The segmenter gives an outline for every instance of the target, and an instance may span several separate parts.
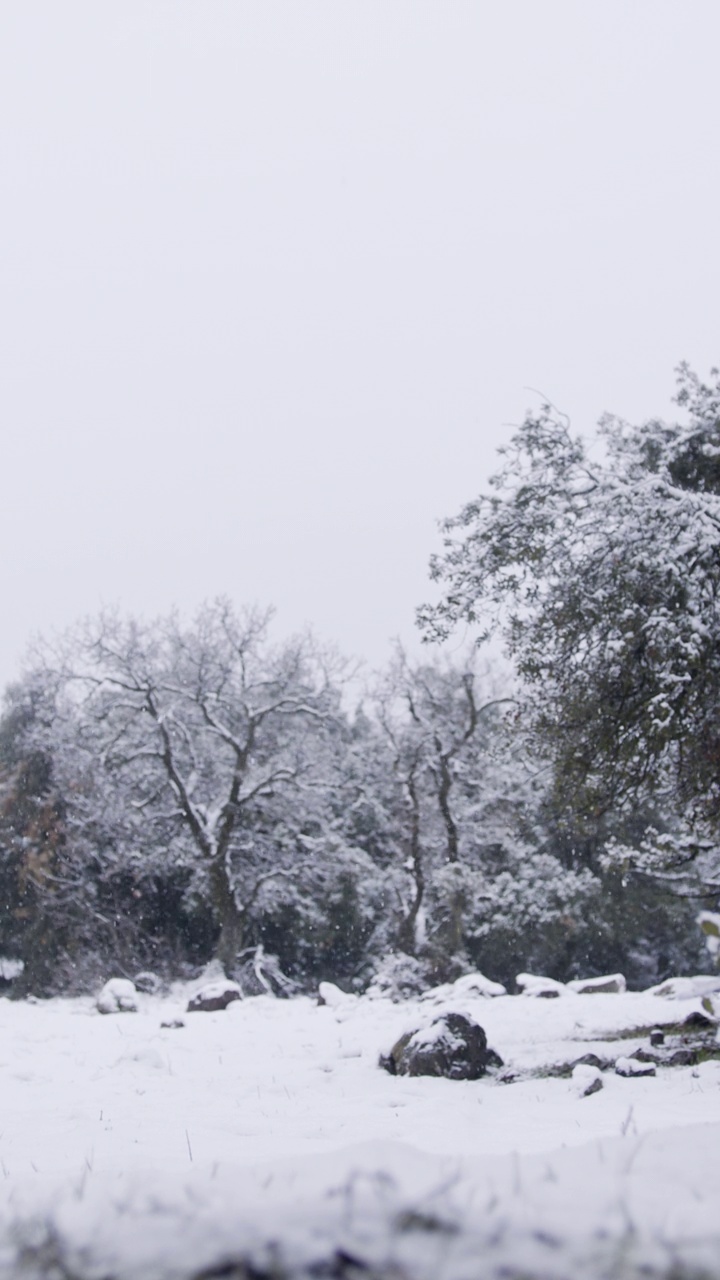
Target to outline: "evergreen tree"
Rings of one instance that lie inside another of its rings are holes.
[[[720,374],[708,386],[682,365],[676,402],[687,412],[683,423],[648,422],[635,428],[608,416],[600,424],[596,457],[550,405],[527,418],[506,452],[506,462],[491,488],[445,524],[445,551],[432,561],[432,575],[445,589],[440,604],[420,610],[420,621],[428,638],[443,638],[461,620],[479,627],[481,638],[500,627],[525,685],[525,718],[539,747],[553,758],[558,800],[594,822],[607,812],[650,802],[666,816],[666,847],[699,868],[705,888],[720,884],[720,773]],[[672,841],[672,827],[685,839]]]

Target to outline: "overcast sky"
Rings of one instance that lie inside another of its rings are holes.
[[[474,495],[495,467],[494,452],[540,389],[586,429],[607,409],[631,420],[672,413],[673,366],[686,358],[704,375],[720,358],[719,6],[716,0],[435,0],[286,0],[5,1],[0,8],[0,376],[1,420],[0,684],[15,676],[27,640],[111,603],[150,616],[177,605],[188,612],[214,594],[277,606],[280,634],[304,625],[375,664],[384,661],[394,634],[412,642],[414,606],[427,597],[427,560],[438,544],[436,522]]]

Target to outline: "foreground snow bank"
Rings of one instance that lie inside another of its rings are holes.
[[[566,989],[561,999],[530,1000],[482,991],[470,983],[402,1005],[329,991],[322,1007],[307,998],[236,1000],[223,1010],[183,1017],[192,990],[178,987],[168,998],[137,992],[138,1012],[99,1015],[92,999],[0,1004],[0,1068],[3,1082],[0,1150],[0,1278],[53,1276],[71,1280],[178,1280],[222,1274],[247,1280],[248,1270],[217,1270],[250,1258],[257,1277],[358,1276],[416,1280],[475,1280],[498,1275],[591,1278],[668,1274],[673,1259],[720,1277],[720,1063],[657,1070],[655,1078],[624,1078],[604,1070],[602,1089],[589,1095],[548,1069],[591,1052],[612,1062],[643,1044],[643,1029],[676,1023],[702,1007],[697,992],[686,1000],[649,993],[579,994]],[[430,1025],[446,1008],[472,1016],[519,1078],[518,1083],[392,1077],[378,1068],[378,1059],[407,1031]],[[547,1068],[547,1079],[522,1075]]]
[[[17,1187],[11,1205],[13,1250],[3,1253],[9,1277],[22,1262],[23,1275],[125,1280],[168,1280],[172,1277],[224,1276],[267,1278],[336,1276],[460,1280],[523,1276],[526,1280],[671,1277],[720,1274],[720,1219],[717,1196],[720,1183],[720,1125],[656,1132],[639,1139],[630,1126],[624,1136],[542,1156],[504,1156],[498,1159],[437,1157],[400,1144],[367,1144],[328,1155],[247,1168],[168,1173],[161,1181],[149,1174],[87,1177],[44,1200]]]

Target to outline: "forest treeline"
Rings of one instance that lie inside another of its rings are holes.
[[[707,968],[710,960],[695,922],[699,908],[713,908],[720,883],[718,854],[720,485],[720,392],[682,368],[678,394],[687,422],[633,427],[606,419],[597,463],[550,406],[525,420],[491,489],[445,525],[445,547],[431,569],[445,594],[419,617],[426,638],[444,640],[458,622],[471,624],[480,639],[499,628],[514,663],[514,675],[498,679],[476,651],[463,663],[428,648],[426,659],[412,662],[402,651],[361,691],[353,671],[310,636],[274,642],[268,614],[212,601],[191,622],[174,615],[147,623],[107,613],[36,649],[22,676],[7,690],[0,728],[0,956],[24,962],[16,994],[82,990],[110,974],[180,976],[216,958],[230,976],[259,945],[300,990],[328,978],[356,990],[376,981],[405,992],[457,976],[472,966],[507,984],[523,969],[568,978],[622,968],[633,985],[649,985],[673,971]]]

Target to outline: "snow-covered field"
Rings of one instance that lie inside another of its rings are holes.
[[[658,1071],[655,1078],[624,1078],[605,1070],[602,1090],[583,1098],[571,1078],[531,1077],[512,1083],[395,1077],[378,1068],[378,1059],[404,1031],[427,1024],[445,1007],[469,1013],[485,1027],[489,1042],[519,1074],[594,1052],[614,1059],[648,1042],[637,1029],[676,1023],[701,1006],[699,997],[670,998],[644,993],[485,998],[451,990],[401,1005],[329,991],[330,1003],[263,996],[236,1002],[220,1013],[185,1013],[191,985],[164,996],[140,996],[139,1012],[102,1016],[90,998],[29,1003],[0,1000],[1,1119],[0,1124],[0,1275],[100,1278],[336,1276],[465,1280],[500,1277],[720,1276],[720,1061]],[[176,1017],[184,1026],[161,1028]]]

